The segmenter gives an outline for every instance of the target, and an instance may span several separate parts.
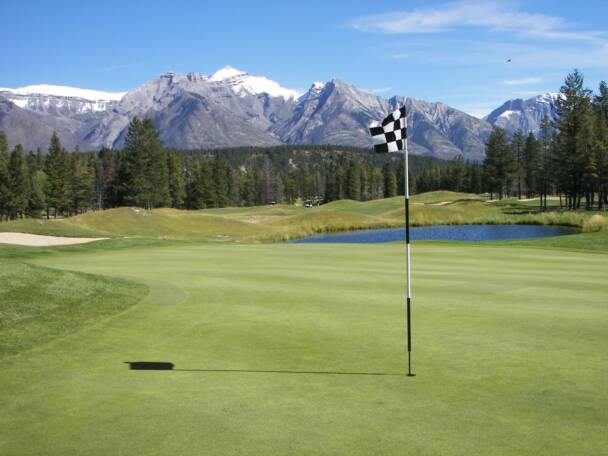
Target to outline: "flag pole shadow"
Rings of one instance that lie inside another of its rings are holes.
[[[161,370],[177,372],[221,373],[240,373],[263,374],[294,374],[317,375],[338,375],[361,376],[405,376],[404,373],[368,372],[329,371],[280,370],[262,369],[198,369],[176,368],[174,364],[170,362],[162,362],[137,361],[133,362],[125,362],[129,367],[130,370]]]

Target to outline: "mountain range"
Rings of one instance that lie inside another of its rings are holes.
[[[46,149],[53,131],[57,131],[67,148],[79,146],[81,150],[96,150],[103,146],[118,148],[122,146],[129,122],[135,116],[152,118],[166,146],[181,149],[212,148],[243,146],[267,146],[283,144],[330,144],[369,147],[371,143],[367,127],[372,120],[379,120],[402,105],[408,108],[408,129],[410,150],[413,154],[450,158],[461,155],[470,160],[483,159],[485,143],[494,125],[513,131],[521,127],[525,133],[538,131],[540,121],[546,113],[555,118],[555,95],[548,94],[525,100],[510,100],[482,120],[444,104],[400,96],[387,99],[364,91],[352,85],[336,79],[326,82],[314,82],[304,94],[282,87],[276,82],[226,66],[211,75],[166,73],[126,93],[113,93],[59,86],[37,85],[14,89],[0,88],[0,130],[5,131],[10,145],[21,143],[27,150]]]

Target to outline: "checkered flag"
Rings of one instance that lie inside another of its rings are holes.
[[[396,152],[405,149],[405,141],[407,137],[406,124],[406,109],[405,106],[390,114],[381,122],[375,121],[370,124],[370,133],[371,133],[375,151],[379,153]]]

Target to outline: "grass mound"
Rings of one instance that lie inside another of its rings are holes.
[[[362,202],[350,200],[340,200],[309,209],[293,205],[285,205],[211,209],[194,211],[170,209],[157,209],[150,211],[128,207],[88,213],[70,218],[57,220],[20,220],[0,224],[0,231],[12,231],[54,235],[86,237],[130,237],[171,240],[190,240],[212,242],[267,242],[306,236],[311,234],[345,230],[402,226],[404,222],[404,196]],[[470,224],[519,224],[564,225],[581,228],[585,232],[608,232],[608,213],[561,211],[557,209],[540,213],[535,201],[510,199],[497,202],[489,202],[479,195],[444,191],[436,191],[412,196],[411,221],[414,226]]]
[[[122,311],[139,301],[148,292],[145,286],[123,280],[72,272],[61,271],[14,262],[0,262],[0,343],[0,357],[21,352],[74,332],[101,319]]]

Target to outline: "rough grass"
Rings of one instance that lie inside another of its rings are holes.
[[[49,343],[4,359],[0,379],[0,454],[19,455],[199,454],[361,454],[570,456],[604,454],[607,447],[608,395],[606,275],[608,268],[605,255],[538,249],[540,240],[527,247],[441,243],[417,243],[413,247],[414,378],[405,378],[403,248],[395,245],[224,245],[130,240],[52,249],[37,258],[31,249],[12,249],[13,254],[46,267],[120,278],[147,285],[151,291],[137,306]],[[27,267],[16,273],[23,288],[53,289],[47,268]],[[132,371],[124,361],[165,361],[176,363],[176,371]],[[55,304],[82,297],[87,290],[63,281]],[[16,294],[26,307],[31,302],[25,290]],[[2,288],[13,283],[12,266],[7,266],[10,279],[1,281]],[[602,237],[604,233],[592,233],[563,238]],[[89,279],[76,273],[71,279]]]
[[[88,325],[102,321],[103,319],[126,309],[141,299],[147,293],[147,289],[142,285],[118,279],[61,271],[9,261],[0,261],[0,357],[16,354],[77,331]]]
[[[215,209],[196,211],[183,211],[172,209],[161,209],[146,211],[135,208],[121,208],[98,212],[92,212],[64,220],[22,220],[0,224],[0,231],[15,231],[66,236],[119,237],[177,240],[192,240],[212,242],[267,242],[297,238],[317,233],[347,230],[402,226],[404,222],[403,196],[385,199],[366,202],[342,200],[309,209],[286,205]],[[507,200],[499,202],[488,202],[476,195],[442,191],[416,195],[412,198],[411,219],[414,226],[462,224],[532,224],[565,225],[579,228],[585,232],[608,232],[608,213],[586,212],[582,211],[572,212],[555,210],[541,213],[529,201]]]

